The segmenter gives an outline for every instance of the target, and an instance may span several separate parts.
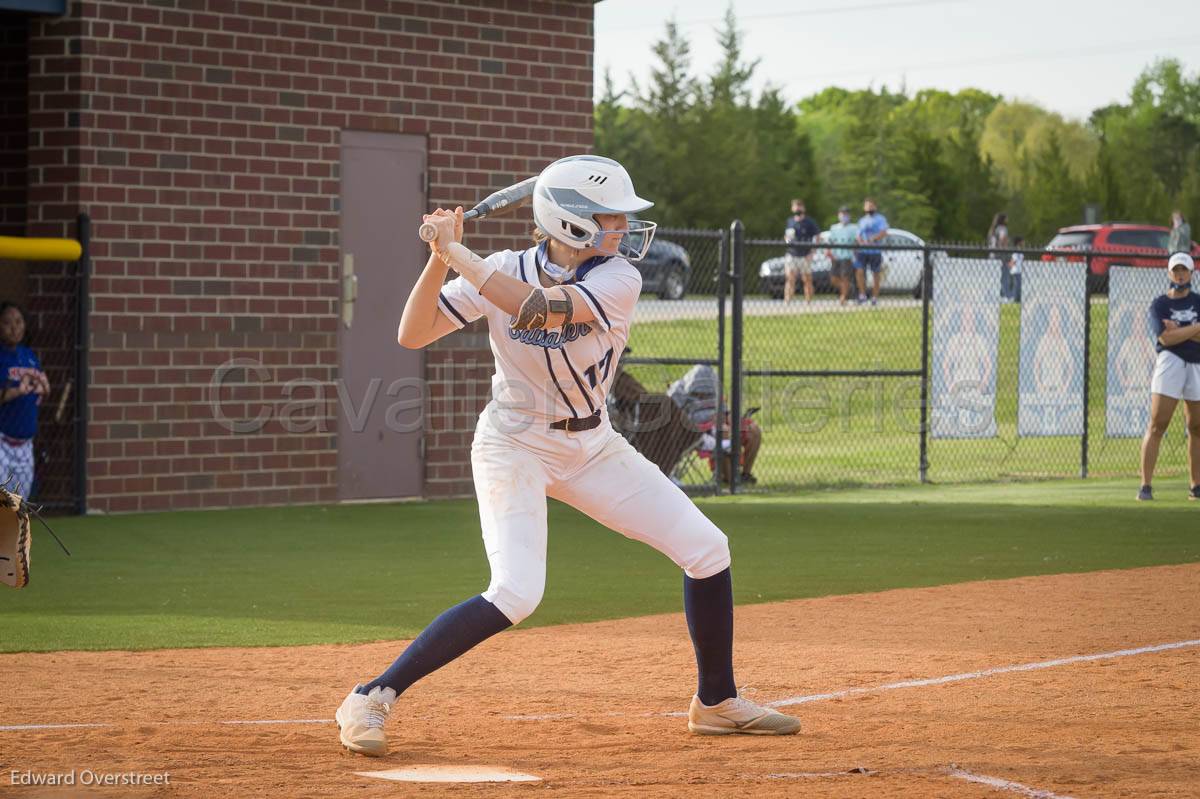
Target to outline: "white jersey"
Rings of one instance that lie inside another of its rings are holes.
[[[634,308],[641,290],[641,273],[625,259],[613,257],[582,265],[574,279],[564,284],[574,286],[596,318],[588,323],[571,323],[549,330],[519,331],[511,329],[512,316],[482,297],[476,288],[460,276],[446,283],[439,294],[439,308],[459,329],[485,315],[488,319],[490,344],[497,368],[492,380],[492,399],[507,412],[547,422],[598,414],[607,419],[605,399],[614,379],[616,365],[627,342]],[[538,246],[521,252],[505,251],[492,254],[485,260],[498,270],[535,286],[541,286]]]

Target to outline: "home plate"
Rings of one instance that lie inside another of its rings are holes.
[[[416,765],[391,770],[368,772],[354,772],[359,776],[403,782],[457,783],[508,782],[530,782],[541,781],[540,777],[515,771],[509,768],[493,766]]]

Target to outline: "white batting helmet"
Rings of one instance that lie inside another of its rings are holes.
[[[546,167],[538,177],[533,194],[533,214],[536,226],[548,236],[574,249],[600,248],[605,236],[614,233],[622,233],[616,252],[607,252],[635,262],[644,257],[652,239],[656,223],[632,219],[623,230],[602,231],[594,216],[598,214],[637,213],[652,207],[653,203],[637,196],[628,172],[616,160],[594,155],[575,155],[558,160]]]

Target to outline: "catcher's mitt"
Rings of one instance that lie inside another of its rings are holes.
[[[19,589],[28,584],[30,568],[31,535],[30,514],[38,515],[37,509],[29,504],[20,496],[0,486],[0,582]],[[71,554],[47,525],[47,529],[67,554]]]

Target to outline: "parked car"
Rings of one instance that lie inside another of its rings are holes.
[[[885,250],[883,254],[884,277],[882,287],[883,292],[899,292],[910,293],[918,290],[923,268],[923,253],[919,250]],[[823,231],[817,238],[818,246],[814,247],[811,264],[813,274],[814,290],[818,292],[833,292],[833,286],[830,277],[831,253],[828,247],[830,231]],[[762,262],[759,268],[759,290],[777,299],[783,297],[785,280],[784,268],[786,257],[782,255]],[[913,233],[893,228],[883,241],[883,245],[923,247],[925,242]],[[797,292],[801,290],[801,280],[797,278]]]
[[[1063,227],[1047,246],[1046,250],[1087,250],[1104,253],[1090,258],[1088,281],[1089,291],[1102,292],[1107,290],[1109,268],[1116,265],[1162,269],[1165,265],[1170,229],[1162,226],[1126,223],[1105,223],[1101,224]],[[1047,253],[1042,256],[1043,261],[1054,261],[1064,256]],[[1192,241],[1191,246],[1193,257],[1200,257],[1200,245]],[[1083,256],[1066,256],[1066,260],[1083,260]]]
[[[642,275],[644,292],[657,293],[661,299],[678,300],[683,298],[688,287],[691,274],[691,260],[686,250],[677,243],[655,237],[651,242],[648,252],[642,260],[635,263]]]

